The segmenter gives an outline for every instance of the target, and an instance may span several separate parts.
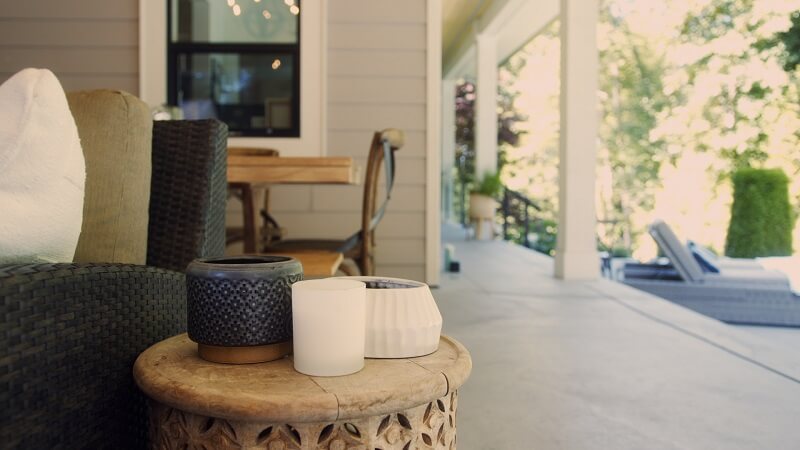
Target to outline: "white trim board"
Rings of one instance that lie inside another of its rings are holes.
[[[304,2],[301,17],[300,59],[301,77],[300,97],[301,107],[301,136],[297,138],[235,137],[229,139],[229,146],[246,146],[278,149],[282,155],[293,156],[324,156],[327,152],[326,146],[327,106],[327,0],[320,0],[311,2]],[[166,3],[158,0],[139,0],[139,97],[152,106],[161,105],[167,101],[167,19]]]
[[[441,45],[442,33],[442,5],[441,0],[427,0],[427,45],[426,116],[426,161],[425,254],[425,268],[426,282],[433,286],[438,285],[441,268],[441,147],[442,67],[441,63],[442,53]]]

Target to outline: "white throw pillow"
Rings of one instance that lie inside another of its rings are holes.
[[[0,263],[43,262],[72,262],[82,225],[85,173],[85,164],[76,126],[67,103],[64,91],[54,74],[50,70],[36,69],[24,69],[0,85]]]

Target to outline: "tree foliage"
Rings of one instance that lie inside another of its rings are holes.
[[[790,28],[777,34],[777,40],[783,43],[784,49],[782,57],[784,70],[791,73],[795,72],[800,64],[800,10],[792,13],[791,18],[792,24]]]
[[[602,0],[598,35],[600,108],[598,176],[600,239],[607,247],[640,245],[650,241],[643,230],[659,214],[688,237],[714,242],[703,242],[722,248],[731,198],[729,179],[732,173],[747,168],[781,167],[789,176],[789,201],[797,206],[800,189],[800,12],[797,3],[773,0]],[[542,218],[556,227],[558,146],[558,21],[554,22],[501,67],[499,105],[507,97],[515,107],[507,107],[519,145],[503,147],[503,181],[543,206]],[[532,119],[520,122],[519,99]],[[531,91],[547,90],[546,94],[531,95]]]
[[[600,238],[610,248],[616,245],[629,246],[624,241],[629,240],[631,230],[630,215],[633,210],[648,211],[653,209],[655,188],[659,186],[658,175],[662,163],[669,158],[665,141],[659,138],[653,139],[651,135],[658,122],[658,116],[669,106],[671,99],[665,92],[662,80],[667,64],[664,54],[651,46],[649,42],[631,31],[626,21],[614,15],[611,6],[613,2],[605,2],[601,8],[600,20],[610,32],[599,52],[600,72],[599,81],[602,117],[599,127],[600,140],[599,163],[608,169],[610,178],[608,182],[610,190],[605,196],[599,219],[607,223],[605,235]]]
[[[475,171],[475,110],[476,91],[479,87],[469,81],[465,81],[457,85],[455,94],[456,118],[456,162],[455,166],[457,182],[454,187],[454,210],[460,213],[462,220],[466,220],[466,196],[469,191],[480,188],[477,184],[481,182]],[[497,183],[501,183],[500,175],[506,162],[507,149],[516,146],[519,142],[520,136],[525,132],[517,128],[517,123],[528,119],[516,110],[514,101],[517,94],[501,86],[498,88],[497,99],[499,110],[497,127],[498,161],[498,172],[495,176]]]
[[[774,153],[799,148],[800,136],[782,133],[775,129],[790,120],[798,123],[797,110],[798,90],[783,70],[780,57],[784,52],[783,46],[774,45],[781,28],[788,23],[788,15],[782,11],[767,11],[757,8],[756,0],[712,0],[701,10],[687,16],[682,26],[676,50],[683,56],[677,57],[673,71],[686,74],[678,79],[681,85],[674,88],[682,94],[662,118],[663,122],[660,137],[674,144],[714,153],[727,163],[715,168],[721,181],[732,170],[747,167],[762,167]],[[684,126],[675,126],[682,122]]]

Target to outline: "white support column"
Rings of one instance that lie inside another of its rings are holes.
[[[457,84],[456,80],[452,79],[444,79],[442,82],[442,157],[442,217],[445,221],[449,221],[453,220],[453,171],[455,164],[456,136],[456,120],[455,91]]]
[[[595,185],[596,171],[596,145],[598,125],[597,93],[598,81],[598,53],[596,39],[596,27],[598,15],[598,0],[561,0],[561,21],[560,25],[561,49],[560,139],[559,190],[559,221],[555,267],[556,278],[575,280],[596,278],[599,273],[599,260],[596,248]]]
[[[486,171],[495,172],[497,168],[497,92],[498,76],[497,53],[497,39],[494,35],[479,34],[476,39],[477,58],[476,83],[475,141],[476,153],[475,165],[476,169],[476,176],[481,177]]]

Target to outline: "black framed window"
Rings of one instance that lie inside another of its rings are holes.
[[[180,107],[185,119],[217,118],[227,124],[231,135],[252,136],[300,137],[300,70],[300,0],[168,0],[168,92],[169,102]]]

